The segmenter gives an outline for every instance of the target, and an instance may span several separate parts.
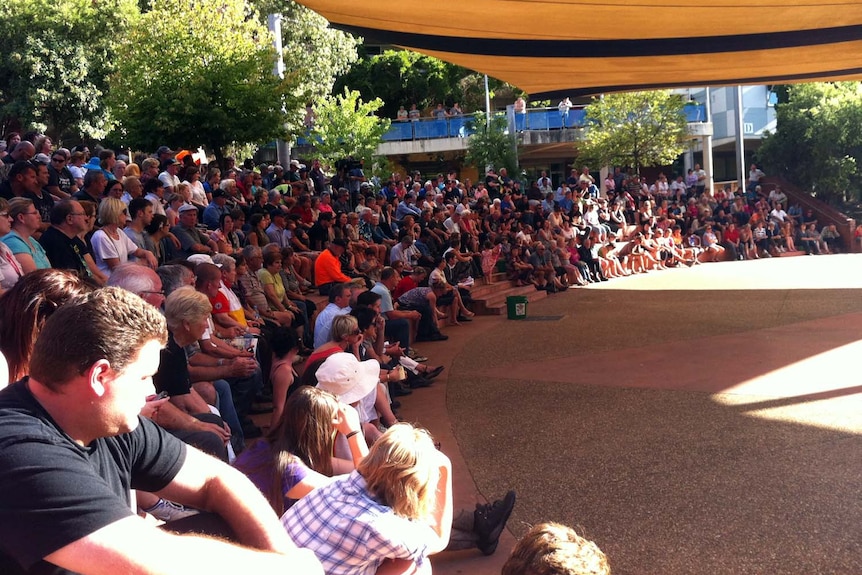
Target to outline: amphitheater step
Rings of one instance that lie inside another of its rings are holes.
[[[494,284],[495,290],[486,297],[482,298],[478,298],[473,294],[474,302],[472,308],[474,312],[480,315],[501,315],[506,313],[506,297],[520,295],[526,296],[529,302],[541,300],[548,296],[547,292],[536,290],[534,286],[530,285],[526,286],[515,286],[511,284],[505,287],[500,284]]]

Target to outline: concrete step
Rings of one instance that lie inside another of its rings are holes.
[[[482,301],[481,312],[477,311],[480,315],[505,315],[508,313],[506,300],[504,296],[501,301],[483,302]],[[536,289],[529,285],[533,291],[525,294],[509,294],[512,295],[526,295],[529,303],[530,302],[538,301],[547,297],[548,295],[546,291],[534,290]],[[480,307],[478,304],[473,307],[477,309]]]
[[[778,254],[778,257],[788,257],[803,256],[808,254],[804,251],[802,251],[796,250],[798,251],[790,251]]]
[[[472,306],[472,310],[479,315],[498,315],[506,313],[506,298],[510,296],[522,295],[527,297],[529,301],[536,301],[547,296],[547,292],[536,290],[534,286],[530,285],[524,286],[516,286],[510,283],[508,284],[492,284],[497,286],[496,290],[484,297],[478,297],[474,294],[473,296],[474,302]]]

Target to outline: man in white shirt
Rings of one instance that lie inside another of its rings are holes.
[[[160,173],[158,177],[164,187],[166,194],[175,193],[180,183],[181,183],[177,175],[179,170],[180,164],[176,159],[170,159],[165,162],[164,171]]]
[[[451,216],[444,221],[443,224],[449,234],[460,233],[461,232],[460,228],[461,214],[457,212],[453,212]]]

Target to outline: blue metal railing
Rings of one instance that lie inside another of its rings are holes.
[[[473,132],[469,125],[474,117],[471,115],[453,117],[444,119],[424,118],[414,121],[394,121],[389,130],[383,137],[383,141],[399,141],[423,139],[430,139],[464,137],[470,136]]]
[[[382,138],[384,142],[466,137],[474,133],[469,124],[473,118],[472,114],[443,119],[425,118],[414,121],[393,121],[389,130]],[[555,108],[532,108],[523,113],[514,113],[515,130],[519,132],[529,130],[551,130],[581,128],[586,124],[585,110],[581,107],[572,107],[566,114]],[[683,110],[688,122],[705,122],[705,107],[701,104],[686,104]],[[496,115],[505,115],[505,112],[497,112]]]

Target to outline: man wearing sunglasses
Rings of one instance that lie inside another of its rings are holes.
[[[50,162],[48,166],[49,176],[49,181],[47,187],[49,193],[58,198],[68,198],[80,189],[67,165],[70,155],[69,151],[64,148],[60,148],[51,155]]]

